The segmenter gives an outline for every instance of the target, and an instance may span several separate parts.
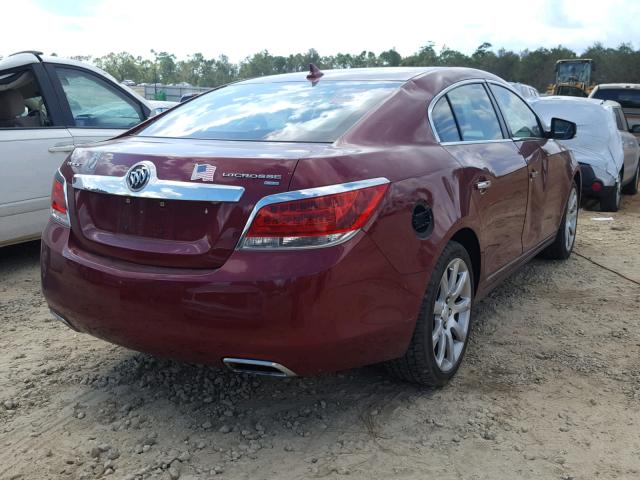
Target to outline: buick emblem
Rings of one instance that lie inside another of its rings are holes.
[[[137,192],[144,188],[147,184],[151,176],[151,172],[148,166],[144,164],[139,164],[131,168],[127,174],[126,178],[126,182],[128,187],[131,191]]]

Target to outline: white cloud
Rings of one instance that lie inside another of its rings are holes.
[[[12,17],[18,21],[4,22],[0,55],[31,48],[61,55],[103,55],[112,51],[124,51],[150,58],[150,49],[175,53],[180,59],[191,53],[202,52],[207,58],[227,54],[233,62],[266,48],[273,54],[287,55],[315,48],[324,55],[342,52],[357,53],[363,50],[378,52],[394,47],[403,55],[411,54],[430,41],[470,54],[483,42],[518,51],[525,48],[550,47],[561,44],[580,51],[597,40],[614,47],[623,42],[631,42],[636,48],[640,46],[637,22],[640,17],[640,3],[635,0],[617,0],[601,2],[596,9],[578,0],[519,3],[496,1],[421,2],[414,0],[351,2],[344,0],[301,1],[297,0],[247,0],[231,2],[196,1],[170,2],[133,2],[129,0],[99,0],[74,10],[72,1],[56,7],[56,2],[40,2],[22,0],[12,7]]]

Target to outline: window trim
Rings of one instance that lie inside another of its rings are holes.
[[[427,107],[427,113],[428,121],[435,139],[437,143],[444,146],[466,144],[479,144],[496,143],[513,142],[512,138],[505,138],[505,132],[502,122],[504,121],[502,117],[501,111],[497,110],[492,96],[487,87],[487,80],[483,78],[472,78],[453,83],[441,91],[431,99]],[[478,84],[482,85],[486,92],[496,115],[503,137],[502,139],[480,140],[462,140],[462,136],[455,114],[447,95],[451,91],[459,87],[470,84]],[[454,116],[459,136],[461,140],[452,142],[442,142],[438,134],[433,119],[433,110],[437,102],[445,95]]]
[[[504,122],[505,127],[507,130],[507,134],[512,141],[516,142],[530,140],[538,140],[545,139],[544,134],[545,130],[543,127],[539,117],[533,109],[524,98],[523,96],[513,89],[501,83],[494,80],[487,80],[488,88],[491,96],[495,101],[496,106]],[[541,136],[525,137],[514,137],[503,113],[493,91],[491,89],[491,85],[495,85],[504,88],[513,93],[519,98],[521,99],[524,104],[534,116],[538,124],[541,134]]]
[[[120,88],[112,81],[88,69],[73,65],[53,63],[46,63],[45,65],[48,76],[60,100],[60,107],[64,117],[64,124],[67,128],[84,129],[113,129],[127,131],[150,118],[150,112],[146,112],[146,107],[135,97],[125,90]],[[131,102],[136,110],[141,116],[141,121],[130,127],[83,126],[77,126],[65,92],[57,74],[58,69],[76,70],[86,75],[95,80],[98,84],[102,85],[108,90],[113,92],[119,97]]]
[[[453,119],[456,132],[459,139],[457,142],[462,141],[461,130],[458,121],[457,117],[454,111],[448,96],[444,94],[441,98],[434,102],[433,108],[431,110],[431,114],[433,114],[433,110],[435,110],[436,105],[440,103],[443,99],[445,101],[446,105],[449,109],[449,113],[450,112]],[[435,121],[433,127],[434,133],[440,138],[435,127]],[[443,143],[454,143],[457,141],[450,141],[448,142],[440,142]]]

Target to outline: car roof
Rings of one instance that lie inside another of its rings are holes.
[[[619,88],[628,89],[640,89],[640,84],[628,83],[609,83],[607,84],[600,84],[596,86],[596,88],[601,89],[621,89]]]
[[[120,85],[120,87],[142,102],[149,107],[148,101],[139,94],[127,86],[120,83],[112,76],[108,73],[90,64],[71,59],[61,57],[41,55],[36,52],[22,52],[8,56],[0,61],[0,70],[19,67],[42,62],[47,63],[53,63],[62,65],[79,67],[93,72],[101,76],[106,77],[115,83]]]
[[[603,100],[599,99],[568,96],[548,96],[529,99],[530,104],[535,105],[535,104],[550,105],[569,111],[574,108],[579,107],[583,109],[588,109],[597,110],[602,108],[609,109],[616,107],[621,108],[619,103],[611,100]]]
[[[448,71],[456,71],[460,73],[468,72],[470,77],[481,78],[485,79],[490,78],[494,78],[494,76],[483,71],[469,68],[455,67],[377,67],[373,68],[357,68],[326,70],[322,70],[323,75],[318,81],[390,81],[405,82],[414,78],[436,73],[442,74]],[[309,71],[303,72],[298,72],[275,75],[254,78],[241,81],[237,84],[266,83],[293,82],[299,82],[308,81],[306,77]]]

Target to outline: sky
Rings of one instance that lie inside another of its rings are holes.
[[[177,1],[87,0],[19,0],[5,13],[16,21],[4,21],[0,40],[0,56],[22,50],[37,50],[62,56],[80,55],[101,56],[111,52],[124,51],[152,59],[151,49],[173,53],[180,59],[198,51],[209,59],[225,53],[234,63],[265,48],[273,55],[286,55],[314,48],[322,55],[368,51],[378,53],[394,47],[402,56],[410,55],[429,42],[434,42],[438,51],[444,46],[470,54],[483,42],[490,42],[494,47],[517,51],[563,45],[579,53],[597,41],[613,48],[624,42],[640,49],[640,0],[607,0],[595,6],[584,0],[538,0],[529,2],[482,0],[431,1],[427,0],[360,1],[348,0],[239,0],[226,1],[182,0]]]

